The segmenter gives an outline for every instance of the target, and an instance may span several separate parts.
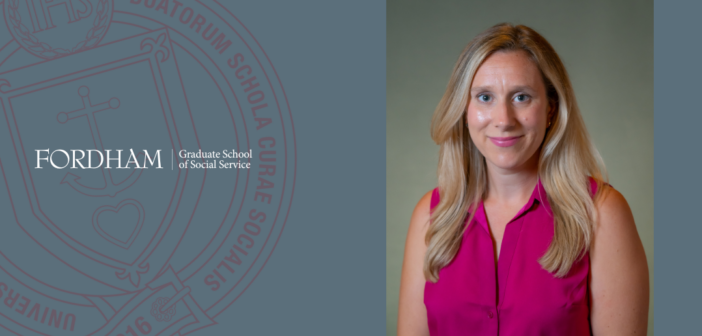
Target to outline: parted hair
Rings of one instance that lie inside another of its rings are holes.
[[[440,270],[451,262],[458,250],[463,235],[479,203],[487,194],[488,187],[486,160],[473,143],[465,124],[465,112],[470,99],[470,89],[475,73],[486,58],[498,51],[524,51],[540,70],[547,92],[548,99],[556,108],[539,152],[538,175],[548,196],[554,222],[554,237],[548,249],[539,261],[543,268],[558,277],[566,277],[572,265],[588,251],[592,240],[594,222],[596,217],[595,199],[600,195],[591,195],[588,180],[588,175],[596,180],[598,194],[607,179],[603,161],[590,139],[575,99],[574,93],[566,70],[558,55],[548,41],[531,28],[522,25],[498,24],[479,34],[462,51],[453,69],[447,88],[432,117],[431,128],[432,139],[440,146],[438,170],[438,182],[440,201],[431,214],[431,222],[426,235],[427,250],[424,263],[424,274],[428,281],[437,282]]]

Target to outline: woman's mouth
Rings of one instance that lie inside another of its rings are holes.
[[[489,137],[489,138],[496,146],[503,147],[508,147],[512,146],[517,143],[522,136],[514,136],[512,137]]]

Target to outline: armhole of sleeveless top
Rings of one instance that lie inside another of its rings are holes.
[[[588,179],[590,187],[591,194],[594,198],[595,193],[596,195],[597,189],[598,189],[596,180],[592,177],[588,176]]]
[[[439,204],[440,198],[438,187],[432,191],[432,194],[430,202],[430,214],[433,213],[434,208]]]
[[[590,186],[590,190],[593,197],[596,193],[598,189],[596,180],[594,178],[590,177],[588,177],[589,182]],[[604,183],[603,186],[607,186],[612,187],[611,184],[607,183]]]

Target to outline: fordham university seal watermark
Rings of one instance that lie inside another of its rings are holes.
[[[0,187],[0,335],[187,335],[217,323],[218,316],[236,301],[259,274],[280,239],[291,204],[295,181],[296,153],[292,115],[279,77],[261,46],[238,18],[246,13],[233,13],[232,5],[221,0],[1,0],[5,29],[0,29]]]

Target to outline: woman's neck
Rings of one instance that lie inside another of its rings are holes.
[[[530,197],[538,181],[538,161],[524,166],[517,170],[507,170],[492,166],[488,163],[487,167],[488,187],[487,200],[494,201],[501,203],[522,203]]]

